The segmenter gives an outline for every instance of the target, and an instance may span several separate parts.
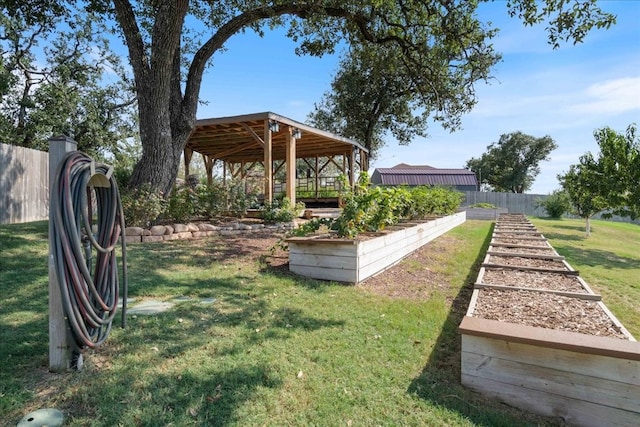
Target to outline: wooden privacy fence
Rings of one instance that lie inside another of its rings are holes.
[[[32,149],[0,143],[0,224],[19,223],[48,219],[49,201],[49,162],[48,153]]]

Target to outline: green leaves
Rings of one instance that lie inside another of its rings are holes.
[[[619,133],[608,127],[598,129],[593,133],[601,151],[595,156],[589,152],[580,157],[579,164],[571,166],[568,173],[558,177],[564,187],[571,189],[577,202],[590,208],[594,203],[593,209],[600,208],[594,213],[606,208],[612,209],[610,213],[631,217],[633,219],[640,217],[640,140],[636,134],[637,130],[636,125],[632,124],[627,129],[625,133]]]
[[[536,177],[540,172],[539,163],[545,160],[549,160],[549,154],[558,147],[554,140],[549,136],[538,138],[519,132],[501,135],[499,142],[490,144],[487,148],[487,152],[478,159],[474,158],[468,160],[465,167],[474,171],[481,177],[483,183],[489,184],[496,191],[522,193],[530,189]]]
[[[352,238],[363,232],[371,232],[380,231],[405,219],[423,219],[429,216],[438,215],[447,215],[455,213],[461,202],[463,197],[461,193],[446,188],[421,186],[413,187],[385,187],[379,186],[371,187],[367,172],[361,172],[357,184],[351,189],[345,181],[341,187],[345,189],[341,195],[343,202],[343,210],[340,216],[332,223],[331,228],[337,232],[338,236]]]

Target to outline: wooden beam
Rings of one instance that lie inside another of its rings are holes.
[[[253,131],[254,130],[244,123],[241,123],[242,127],[263,147],[265,146],[265,142]],[[266,121],[266,125],[268,128],[268,121]]]

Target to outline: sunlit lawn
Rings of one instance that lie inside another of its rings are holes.
[[[267,267],[263,259],[226,257],[223,239],[214,239],[131,245],[130,250],[130,296],[139,300],[150,297],[167,300],[180,296],[193,297],[167,312],[152,316],[129,316],[127,329],[115,328],[105,346],[86,354],[84,371],[62,374],[48,374],[47,255],[47,223],[0,226],[0,343],[0,421],[14,426],[26,412],[52,406],[65,412],[68,425],[114,426],[197,425],[316,425],[321,426],[422,425],[501,425],[552,424],[552,420],[532,416],[466,390],[459,383],[459,336],[456,329],[468,304],[470,289],[490,236],[491,222],[469,221],[446,235],[448,243],[437,248],[438,269],[447,279],[427,300],[392,299],[368,293],[357,287],[306,279]],[[604,297],[607,304],[636,336],[640,333],[638,307],[626,303],[638,300],[638,250],[627,253],[616,245],[598,246],[597,234],[610,227],[595,223],[593,238],[585,242],[574,228],[578,223],[535,220],[552,242]],[[622,229],[632,245],[639,240],[639,226]],[[590,272],[587,267],[593,253],[599,255]],[[216,298],[213,304],[200,304],[200,298]]]

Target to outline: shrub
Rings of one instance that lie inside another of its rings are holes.
[[[197,186],[196,191],[198,202],[198,207],[197,212],[198,214],[207,218],[212,218],[220,215],[228,211],[228,197],[227,190],[220,180],[208,185]]]
[[[420,219],[432,215],[448,215],[456,212],[463,198],[462,193],[443,187],[433,187],[421,186],[412,188],[404,187],[371,187],[368,174],[363,171],[353,189],[349,188],[344,177],[341,177],[343,190],[341,195],[344,204],[342,214],[334,223],[333,228],[341,237],[353,237],[364,231],[378,231],[397,223],[403,218]]]
[[[551,218],[560,218],[567,212],[571,209],[571,201],[568,194],[562,190],[554,190],[546,199],[542,200],[538,200],[536,204],[537,207],[543,207],[547,213]]]
[[[168,200],[167,208],[163,218],[173,221],[181,223],[190,221],[197,214],[198,204],[198,197],[195,190],[189,187],[182,187],[178,188],[175,188]]]
[[[122,190],[121,195],[122,206],[125,218],[125,224],[128,226],[147,227],[155,223],[158,218],[162,215],[165,209],[166,202],[162,196],[157,192],[153,190],[149,184],[147,184],[132,190]]]
[[[244,183],[239,180],[235,180],[226,185],[227,199],[227,210],[236,217],[244,217],[249,209],[257,203],[257,194],[252,191],[246,192]]]
[[[283,222],[290,222],[300,214],[303,209],[304,211],[305,205],[303,202],[299,202],[294,206],[291,205],[291,201],[288,197],[284,197],[281,201],[275,200],[272,202],[265,201],[263,217],[264,221],[268,223]]]

